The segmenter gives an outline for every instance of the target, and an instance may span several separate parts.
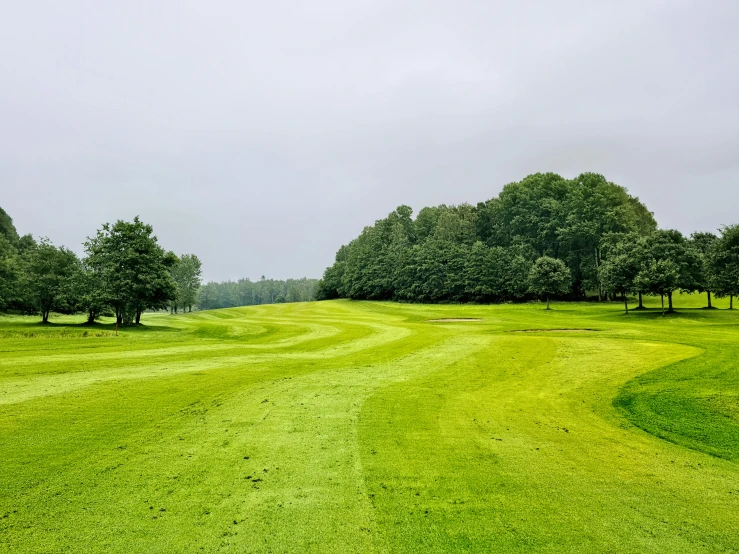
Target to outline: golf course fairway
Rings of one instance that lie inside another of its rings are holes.
[[[653,298],[649,310],[624,314],[620,304],[558,303],[548,312],[540,305],[426,305],[341,301],[272,305],[180,314],[144,314],[141,326],[116,332],[110,321],[90,327],[79,324],[85,317],[55,316],[45,327],[32,317],[0,316],[0,553],[338,552],[739,553],[739,311],[701,309],[705,296],[676,296],[677,313],[663,318]]]

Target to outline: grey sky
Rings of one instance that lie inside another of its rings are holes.
[[[138,215],[153,225],[164,247],[202,257],[207,279],[320,276],[339,246],[403,202],[417,210],[426,205],[482,201],[496,195],[504,184],[538,171],[556,171],[568,177],[587,170],[602,173],[644,200],[663,226],[693,232],[739,221],[739,1],[509,1],[422,1],[200,2],[68,2],[6,2],[0,22],[0,204],[13,217],[19,232],[45,236],[80,251],[80,243],[104,222]]]

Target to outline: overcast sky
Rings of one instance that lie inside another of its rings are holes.
[[[319,277],[339,246],[402,203],[413,207],[481,201],[497,195],[503,185],[535,172],[555,171],[569,178],[587,170],[601,173],[643,199],[662,225],[689,233],[739,221],[739,4],[736,0],[666,1],[357,1],[109,2],[68,0],[64,2],[6,1],[0,19],[0,203],[13,217],[19,232],[43,236],[75,249],[104,222],[139,216],[153,226],[164,248],[201,256],[207,279]]]

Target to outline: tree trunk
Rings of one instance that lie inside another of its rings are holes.
[[[640,309],[644,309],[643,302],[643,295],[641,291],[639,291],[638,296],[639,300],[639,304],[638,308]]]
[[[599,302],[602,302],[602,289],[600,280],[599,269],[599,254],[597,246],[594,249],[594,258],[596,269],[596,276]]]
[[[95,320],[95,313],[93,309],[90,309],[88,313],[88,317],[87,324],[91,324],[90,325],[94,324]]]
[[[623,297],[625,308],[625,313],[627,314],[629,313],[628,300],[628,299],[625,293],[623,296]]]
[[[707,292],[707,296],[708,304],[707,306],[710,310],[712,307],[712,301],[711,296],[711,292],[710,290],[705,292]]]
[[[548,293],[547,296],[547,305],[546,309],[549,310],[550,310],[550,299]]]
[[[49,310],[42,309],[42,322],[43,324],[47,324],[48,322],[49,314]]]
[[[733,310],[733,302],[734,294],[730,295],[730,305],[729,309],[732,310]]]
[[[123,317],[122,310],[119,308],[121,307],[116,307],[116,321],[117,325],[121,325],[122,323]]]
[[[664,294],[661,294],[662,313],[663,317],[665,316],[664,298]]]
[[[139,309],[136,310],[135,319],[135,324],[140,324],[141,314],[141,310]]]
[[[673,295],[672,291],[667,292],[668,298],[668,312],[671,313],[674,311],[673,306]]]

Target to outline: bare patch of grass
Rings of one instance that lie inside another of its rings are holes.
[[[544,333],[548,332],[567,333],[594,332],[600,332],[602,329],[584,328],[556,328],[552,329],[528,329],[512,330],[509,332],[516,333]]]
[[[114,336],[114,332],[106,331],[80,330],[43,331],[0,331],[0,339],[31,339],[72,338],[105,337]]]
[[[440,318],[438,319],[434,319],[426,320],[429,322],[479,322],[483,320],[479,318]]]

